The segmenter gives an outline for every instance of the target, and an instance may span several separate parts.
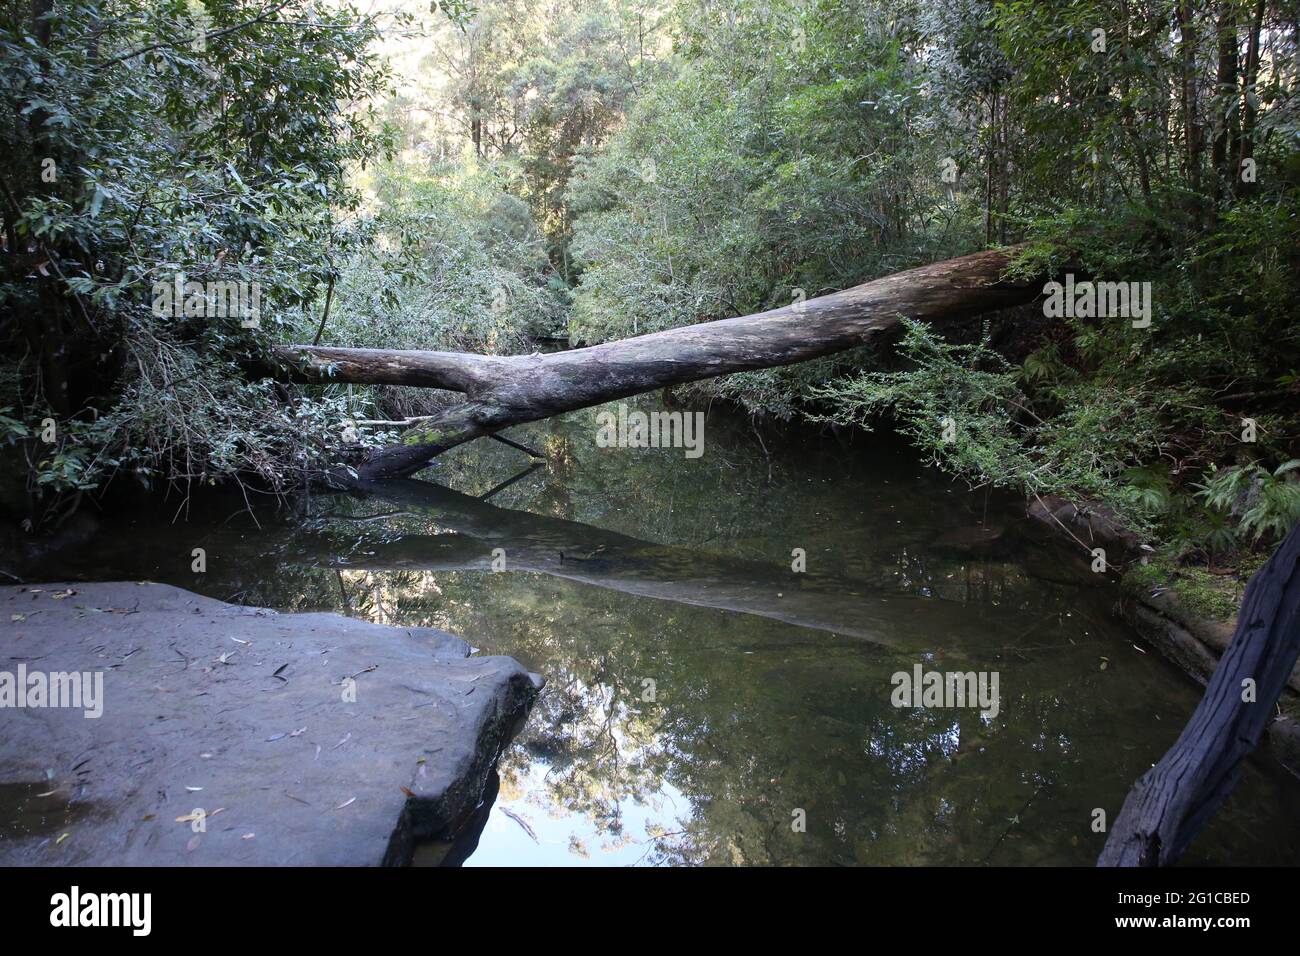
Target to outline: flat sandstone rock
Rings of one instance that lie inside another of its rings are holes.
[[[543,681],[506,657],[472,657],[465,641],[435,629],[389,627],[326,613],[292,614],[231,605],[164,584],[120,582],[0,587],[0,865],[372,865],[409,863],[417,840],[444,838],[473,813],[495,761],[518,727]],[[32,706],[32,687],[58,672],[88,674],[82,694],[102,679],[102,700],[81,698],[82,707]],[[26,684],[15,696],[20,669]]]

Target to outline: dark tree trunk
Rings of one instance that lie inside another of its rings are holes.
[[[1196,9],[1191,0],[1181,0],[1174,5],[1180,34],[1179,48],[1181,56],[1181,85],[1186,169],[1192,191],[1198,193],[1201,187],[1201,152],[1203,136],[1199,112],[1199,93],[1197,85],[1197,40],[1195,23]]]
[[[1256,85],[1258,78],[1260,58],[1260,42],[1265,3],[1259,0],[1250,29],[1244,75],[1244,87],[1242,95],[1242,116],[1240,126],[1240,141],[1238,149],[1237,164],[1233,181],[1236,194],[1242,196],[1254,192],[1254,177],[1248,182],[1242,175],[1248,161],[1254,158],[1254,137],[1258,110]]]
[[[1236,10],[1231,4],[1221,11],[1217,28],[1218,36],[1218,57],[1216,97],[1217,127],[1212,154],[1212,164],[1219,179],[1217,198],[1220,202],[1231,196],[1237,173],[1233,166],[1238,146],[1239,117],[1228,107],[1240,98],[1238,86],[1238,44]]]
[[[1300,525],[1296,526],[1268,562],[1250,579],[1240,611],[1235,636],[1219,663],[1194,714],[1171,749],[1134,785],[1113,825],[1097,865],[1101,866],[1158,866],[1174,864],[1196,834],[1232,790],[1240,775],[1240,764],[1259,742],[1300,653]],[[1253,700],[1244,700],[1249,682],[1253,682]]]
[[[444,450],[507,427],[674,385],[735,372],[793,364],[859,346],[873,333],[897,324],[902,316],[927,321],[972,314],[1031,301],[1041,293],[1042,283],[1003,278],[1015,248],[982,252],[889,276],[838,293],[754,315],[703,323],[556,354],[506,357],[441,352],[285,346],[276,351],[291,376],[301,381],[422,386],[461,391],[467,399],[403,435],[402,442],[379,450],[357,470],[362,479],[411,476]]]

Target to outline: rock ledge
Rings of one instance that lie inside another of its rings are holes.
[[[422,840],[448,837],[474,813],[496,761],[544,682],[508,657],[472,657],[465,641],[437,629],[389,627],[327,613],[289,614],[228,604],[162,584],[113,582],[0,587],[0,865],[402,865]],[[20,666],[29,673],[102,673],[102,717],[86,717],[82,708],[17,706],[12,694]],[[11,699],[3,699],[7,672]]]

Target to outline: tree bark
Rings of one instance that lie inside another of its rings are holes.
[[[1246,161],[1254,158],[1254,138],[1257,119],[1258,92],[1256,86],[1258,78],[1260,59],[1260,40],[1265,7],[1263,0],[1259,0],[1250,29],[1247,50],[1241,106],[1240,141],[1237,147],[1237,164],[1232,181],[1236,195],[1243,196],[1254,192],[1254,181],[1248,182],[1242,177]]]
[[[1179,44],[1182,64],[1181,90],[1183,114],[1186,169],[1192,193],[1199,193],[1201,186],[1201,148],[1203,135],[1199,116],[1197,58],[1196,9],[1191,0],[1181,0],[1174,5],[1180,35]]]
[[[276,349],[290,376],[300,381],[423,386],[464,392],[466,400],[404,434],[401,442],[378,450],[357,471],[362,480],[411,476],[445,450],[510,426],[665,387],[729,373],[787,365],[850,349],[905,316],[925,321],[967,315],[1031,301],[1041,293],[1041,282],[1005,279],[1004,274],[1018,247],[982,252],[892,275],[834,294],[758,314],[698,324],[555,354],[507,357],[427,351],[334,348],[293,345]]]
[[[1097,865],[1102,866],[1160,866],[1173,864],[1237,783],[1241,761],[1256,747],[1300,653],[1300,525],[1296,526],[1266,564],[1250,579],[1240,611],[1235,636],[1219,663],[1194,714],[1171,749],[1134,785],[1113,825]],[[1253,687],[1252,700],[1245,700],[1247,687]]]
[[[1238,55],[1237,12],[1234,4],[1227,4],[1220,11],[1217,27],[1218,61],[1215,96],[1216,130],[1212,151],[1212,165],[1218,179],[1217,202],[1221,203],[1232,195],[1237,174],[1233,167],[1239,134],[1239,115],[1230,107],[1240,99],[1238,84]]]

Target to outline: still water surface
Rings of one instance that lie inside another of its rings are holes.
[[[688,460],[682,450],[598,448],[595,408],[511,431],[547,455],[547,464],[500,488],[529,463],[521,452],[486,440],[443,457],[422,481],[383,483],[371,498],[317,497],[291,518],[252,524],[246,515],[178,524],[128,517],[100,539],[120,544],[84,554],[81,573],[97,578],[151,577],[219,598],[289,610],[336,610],[384,623],[443,627],[463,636],[484,654],[508,654],[549,680],[523,731],[501,760],[499,791],[468,865],[843,864],[1092,864],[1105,838],[1091,827],[1099,808],[1112,820],[1132,782],[1171,744],[1200,697],[1200,688],[1141,645],[1111,611],[1116,596],[1059,546],[1034,540],[1019,505],[947,480],[888,438],[755,434],[746,420],[714,410],[708,418],[704,456]],[[1300,864],[1300,784],[1259,759],[1185,860],[1193,864]],[[919,665],[928,670],[998,672],[1000,711],[893,707],[891,676]],[[189,572],[191,548],[207,549],[207,574]],[[806,574],[791,571],[795,548],[806,554]]]

